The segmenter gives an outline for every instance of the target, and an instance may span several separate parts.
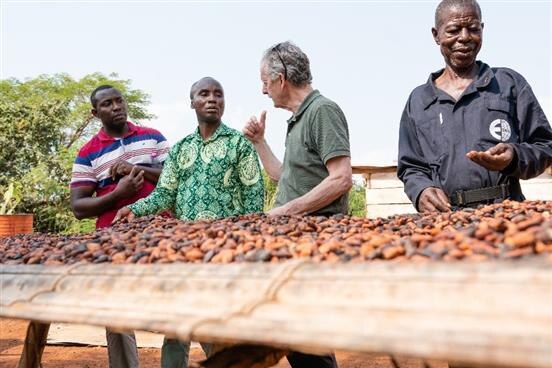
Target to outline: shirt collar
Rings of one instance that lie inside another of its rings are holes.
[[[106,133],[104,128],[102,127],[97,134],[97,136],[100,140],[101,141],[113,141],[117,138],[111,136]],[[128,132],[121,138],[125,138],[135,134],[138,132],[138,128],[136,125],[129,121],[127,121],[128,128]]]
[[[444,69],[440,69],[438,72],[431,73],[426,84],[423,86],[422,97],[424,108],[428,107],[441,97],[442,100],[447,95],[435,87],[434,81],[443,73]],[[476,89],[483,89],[488,86],[494,77],[494,73],[488,65],[480,61],[475,61],[479,66],[479,71],[477,79],[470,85],[463,95],[466,95],[476,91]]]
[[[320,92],[318,90],[314,90],[308,94],[300,105],[296,113],[293,114],[287,122],[290,123],[297,121],[304,112],[308,107],[316,98],[320,96]]]
[[[193,135],[195,140],[197,140],[200,142],[207,143],[215,140],[222,136],[225,136],[231,134],[231,130],[225,124],[221,122],[219,126],[212,136],[207,139],[204,141],[200,134],[199,127],[196,128],[194,133]]]

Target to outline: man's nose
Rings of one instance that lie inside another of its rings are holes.
[[[114,111],[118,111],[122,109],[123,105],[122,103],[118,102],[114,102],[113,105],[113,109]]]
[[[469,30],[465,27],[461,29],[459,36],[459,41],[463,41],[465,42],[470,40],[470,35]]]

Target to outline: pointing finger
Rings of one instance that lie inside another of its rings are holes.
[[[267,111],[265,110],[263,110],[260,115],[260,124],[263,129],[265,126],[266,117]]]

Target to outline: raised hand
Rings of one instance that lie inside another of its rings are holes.
[[[109,174],[112,178],[114,180],[118,179],[116,178],[118,177],[122,177],[130,174],[131,170],[135,166],[125,161],[120,161],[111,166],[109,170]]]
[[[471,151],[466,154],[466,157],[477,164],[491,171],[500,171],[505,169],[511,162],[514,158],[515,152],[511,144],[500,143],[485,151]]]
[[[242,131],[245,137],[249,140],[254,144],[261,143],[264,139],[265,127],[266,115],[266,111],[262,111],[258,120],[254,115],[249,119]]]
[[[419,198],[418,205],[419,212],[446,212],[450,211],[450,203],[448,198],[442,189],[433,187],[428,187],[422,191]]]
[[[142,188],[144,181],[144,171],[133,167],[128,175],[124,176],[118,183],[116,189],[115,189],[122,198],[126,198],[131,196],[138,192]]]

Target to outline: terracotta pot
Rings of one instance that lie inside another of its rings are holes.
[[[24,233],[33,233],[33,214],[16,214],[14,215],[0,215],[0,236],[9,236]]]

